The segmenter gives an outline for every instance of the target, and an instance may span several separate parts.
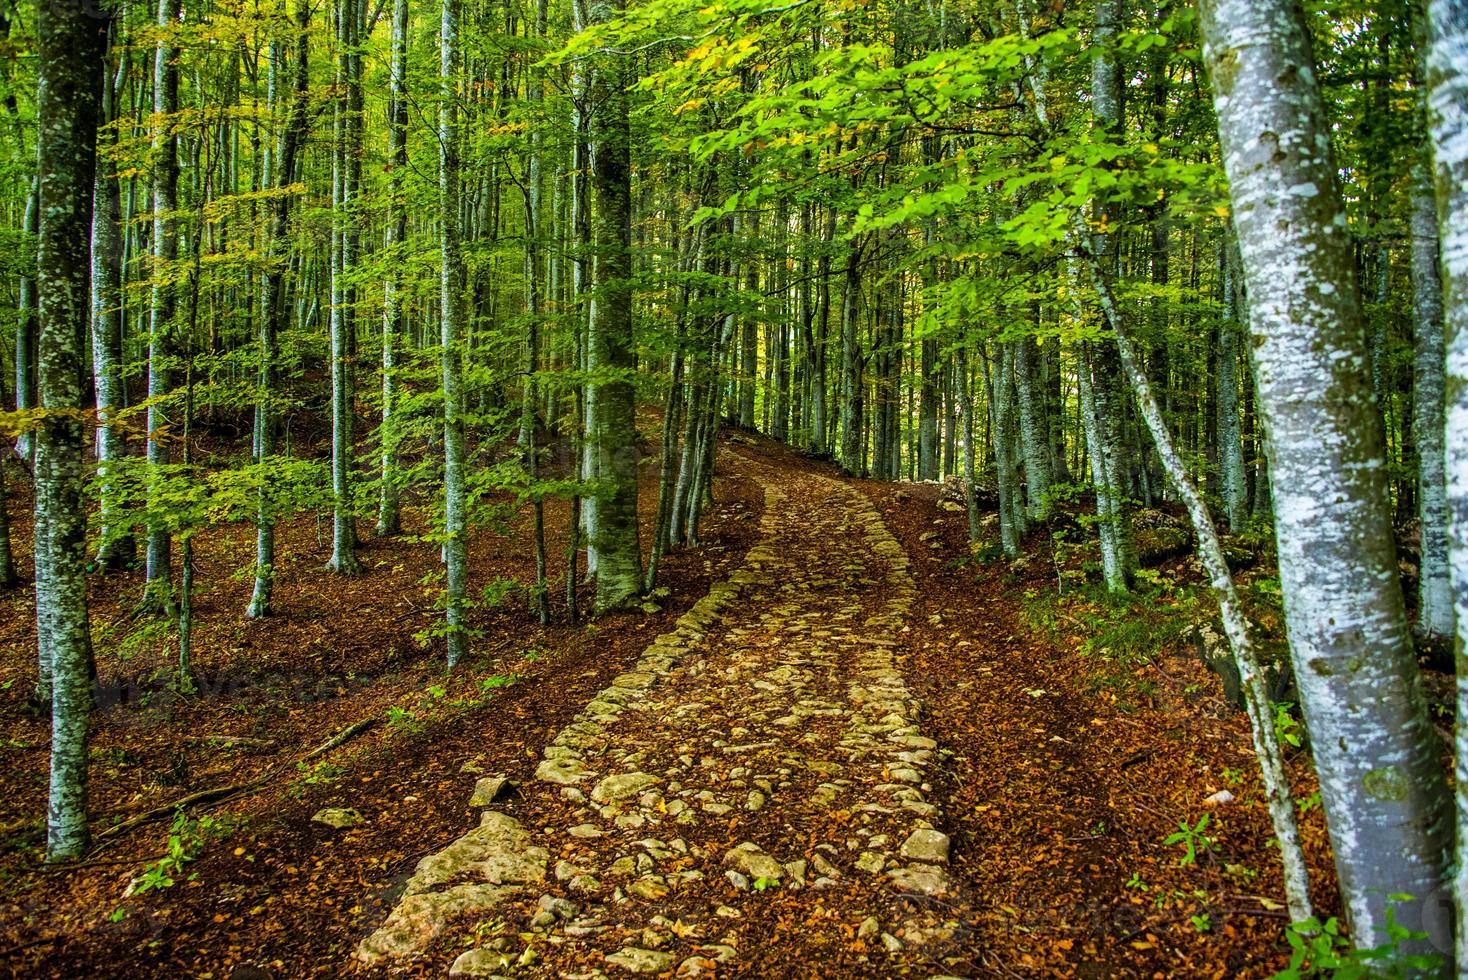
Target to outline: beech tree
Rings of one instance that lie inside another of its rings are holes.
[[[1267,430],[1279,568],[1295,675],[1313,744],[1342,892],[1359,947],[1388,943],[1389,895],[1411,895],[1413,906],[1395,911],[1398,920],[1428,933],[1423,950],[1452,948],[1451,917],[1436,913],[1453,834],[1446,785],[1437,760],[1438,746],[1422,694],[1395,565],[1380,416],[1372,390],[1368,350],[1324,110],[1315,78],[1303,9],[1296,0],[1248,4],[1210,0],[1201,4],[1203,35],[1247,283],[1259,406]]]
[[[1468,649],[1468,109],[1468,72],[1463,69],[1468,52],[1468,5],[1458,0],[1431,0],[1426,5],[1426,44],[1423,77],[1432,148],[1440,247],[1445,355],[1445,502],[1448,512],[1448,560],[1456,624],[1457,680],[1456,777],[1458,841],[1468,840],[1468,674],[1463,656]],[[1468,865],[1459,854],[1452,886],[1460,923],[1457,938],[1457,960],[1460,970],[1468,963],[1468,929],[1461,925],[1468,917]],[[1428,325],[1425,347],[1436,342]],[[1430,270],[1418,269],[1419,278],[1430,278]],[[1417,219],[1425,226],[1426,215]]]
[[[110,18],[81,4],[42,4],[39,11],[37,93],[40,212],[37,267],[38,325],[36,355],[41,422],[35,432],[36,611],[42,685],[50,697],[52,722],[51,771],[47,820],[47,857],[54,861],[74,859],[84,854],[89,842],[87,818],[87,728],[92,705],[92,650],[85,583],[84,436],[81,420],[83,367],[80,340],[89,333],[89,249],[98,126]]]

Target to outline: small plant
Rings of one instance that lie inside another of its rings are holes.
[[[416,720],[415,712],[409,709],[394,705],[389,708],[386,714],[387,723],[394,731],[414,733],[422,728]]]
[[[1206,913],[1190,916],[1190,922],[1197,933],[1206,933],[1211,931],[1211,916]]]
[[[1393,905],[1387,907],[1387,942],[1371,949],[1353,949],[1335,916],[1322,923],[1315,918],[1288,926],[1285,934],[1292,950],[1289,966],[1273,976],[1273,980],[1299,980],[1330,977],[1334,980],[1367,980],[1437,974],[1444,966],[1442,956],[1402,953],[1399,949],[1401,942],[1425,939],[1427,933],[1414,931],[1397,923]],[[1391,903],[1412,900],[1408,895],[1392,895]]]
[[[1132,876],[1124,883],[1124,887],[1144,893],[1149,890],[1149,886],[1140,878],[1140,872],[1134,872]]]
[[[1299,732],[1299,724],[1290,712],[1294,704],[1290,702],[1277,702],[1272,704],[1274,711],[1274,727],[1277,738],[1282,743],[1298,748],[1303,744]]]
[[[1244,782],[1243,770],[1227,767],[1222,770],[1222,778],[1231,786],[1239,786]]]
[[[1211,814],[1205,813],[1199,819],[1195,825],[1190,825],[1186,819],[1179,820],[1179,830],[1168,836],[1163,843],[1168,846],[1180,846],[1185,852],[1179,859],[1179,865],[1194,864],[1200,854],[1210,852],[1214,849],[1214,840],[1203,832],[1210,822]]]
[[[487,692],[513,685],[523,679],[522,675],[512,673],[510,674],[497,674],[483,679],[480,683],[481,690]]]
[[[215,836],[228,830],[211,817],[191,818],[183,811],[179,809],[170,828],[166,854],[145,868],[144,872],[134,880],[132,890],[136,895],[171,887],[177,882],[175,877],[184,866],[194,861],[202,850],[207,836]],[[113,914],[113,921],[118,921],[123,910],[119,907]],[[193,881],[197,874],[190,873],[185,880]]]
[[[761,892],[778,886],[778,879],[763,876],[756,879],[751,886],[756,892]]]
[[[297,762],[298,776],[290,782],[288,791],[293,797],[299,799],[304,795],[306,786],[333,782],[343,775],[344,771],[340,766],[323,761],[310,766],[303,762]]]

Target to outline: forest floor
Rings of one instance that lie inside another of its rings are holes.
[[[363,578],[323,576],[325,541],[308,520],[284,529],[277,618],[244,623],[249,529],[225,528],[200,538],[196,687],[188,696],[168,686],[169,645],[161,629],[128,618],[142,587],[135,574],[93,579],[102,702],[92,744],[96,853],[79,869],[41,867],[47,730],[26,699],[35,679],[30,592],[0,597],[0,971],[25,976],[279,977],[402,974],[442,976],[451,965],[514,976],[615,975],[631,970],[751,976],[1266,976],[1287,962],[1280,882],[1243,716],[1225,703],[1219,681],[1176,636],[1139,658],[1094,645],[1105,610],[1083,589],[1057,598],[1057,575],[1040,553],[1015,565],[971,558],[964,514],[939,485],[855,482],[758,437],[734,433],[725,444],[703,545],[668,557],[657,605],[588,624],[536,625],[519,596],[477,611],[474,660],[445,676],[439,652],[414,640],[436,619],[423,579],[438,563],[430,542],[366,539]],[[474,593],[532,577],[521,517],[473,538]],[[1333,877],[1319,807],[1306,808],[1302,828],[1318,888]],[[469,804],[477,779],[502,775],[515,787],[486,806]],[[362,822],[337,830],[311,819],[325,807],[355,809]],[[239,786],[175,819],[170,804],[194,793]],[[566,548],[565,507],[547,508],[552,554]],[[1198,829],[1195,860],[1164,840],[1184,822]],[[1313,785],[1297,772],[1296,795],[1308,799]]]

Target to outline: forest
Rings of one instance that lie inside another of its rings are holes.
[[[1468,668],[1468,27],[1463,0],[0,0],[0,840],[0,970],[18,976],[305,976],[1468,977]]]

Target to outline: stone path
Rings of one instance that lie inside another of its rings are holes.
[[[484,812],[481,825],[420,863],[397,907],[356,953],[362,964],[421,967],[425,951],[462,950],[448,970],[450,976],[614,976],[627,973],[698,975],[749,966],[762,909],[777,898],[829,926],[781,942],[857,942],[870,949],[873,973],[934,976],[961,936],[962,904],[945,869],[949,845],[928,778],[938,747],[919,730],[920,705],[898,668],[901,629],[916,597],[905,554],[864,495],[816,474],[775,473],[749,462],[766,495],[760,537],[741,568],[691,609],[545,748],[535,779],[516,799]]]

